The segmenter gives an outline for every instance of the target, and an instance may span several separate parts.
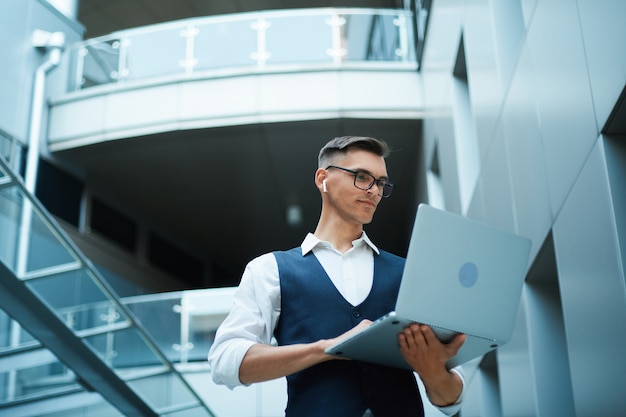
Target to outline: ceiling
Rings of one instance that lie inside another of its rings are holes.
[[[394,195],[380,205],[374,222],[365,229],[380,247],[401,255],[405,253],[413,221],[419,190],[416,177],[421,126],[418,120],[392,120],[334,119],[280,123],[274,123],[171,132],[108,142],[60,152],[57,156],[64,158],[84,171],[91,191],[104,194],[109,202],[119,201],[147,224],[153,224],[215,266],[210,281],[203,286],[229,286],[237,284],[246,262],[265,252],[297,246],[308,231],[314,231],[322,201],[313,181],[319,149],[332,137],[344,135],[364,135],[378,137],[389,142],[393,151],[387,161],[390,177],[398,185]],[[95,36],[129,27],[191,16],[288,7],[287,2],[258,0],[221,2],[193,0],[81,0],[79,19],[86,27],[87,34]],[[395,1],[303,1],[297,3],[302,7],[349,6],[374,7],[394,7]],[[295,227],[288,226],[286,220],[287,206],[295,204],[302,210],[302,224]]]

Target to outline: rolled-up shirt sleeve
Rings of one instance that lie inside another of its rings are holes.
[[[448,406],[440,407],[442,406],[436,406],[441,412],[448,416],[452,416],[456,414],[460,411],[464,395],[465,395],[466,387],[465,377],[463,369],[460,365],[456,367],[449,370],[454,373],[461,379],[462,385],[462,390],[460,395],[455,403]]]
[[[278,267],[274,255],[270,253],[256,258],[246,266],[240,284],[234,294],[233,305],[229,314],[217,330],[214,342],[208,354],[208,359],[211,369],[213,381],[218,384],[225,385],[231,389],[242,384],[239,379],[239,367],[246,353],[251,346],[258,343],[265,344],[271,343],[273,334],[280,312],[280,292],[278,272]]]

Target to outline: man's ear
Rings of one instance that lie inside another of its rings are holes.
[[[326,170],[320,168],[316,171],[315,176],[315,183],[319,190],[321,186],[321,192],[327,192],[326,176],[327,174]]]

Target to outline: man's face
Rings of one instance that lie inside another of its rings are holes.
[[[383,193],[375,183],[369,190],[363,190],[356,187],[354,174],[338,169],[330,168],[326,177],[328,193],[328,201],[337,214],[347,222],[359,224],[367,224],[371,222],[377,207],[382,198],[378,194]],[[358,149],[351,149],[343,156],[333,160],[332,165],[356,171],[367,173],[378,179],[387,178],[386,164],[384,158],[373,153]]]

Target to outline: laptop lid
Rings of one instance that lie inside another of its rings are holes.
[[[531,241],[524,237],[489,226],[471,219],[423,204],[418,207],[395,312],[400,316],[419,322],[459,332],[495,340],[501,345],[511,338],[525,276],[527,272]]]
[[[531,243],[529,239],[491,227],[464,217],[422,204],[418,209],[396,306],[396,310],[375,321],[370,327],[328,348],[327,353],[375,363],[404,368],[410,368],[399,352],[397,335],[410,322],[428,323],[442,341],[449,341],[456,333],[465,333],[468,337],[457,355],[446,364],[450,368],[482,355],[506,343],[511,338],[524,280],[527,269]]]

